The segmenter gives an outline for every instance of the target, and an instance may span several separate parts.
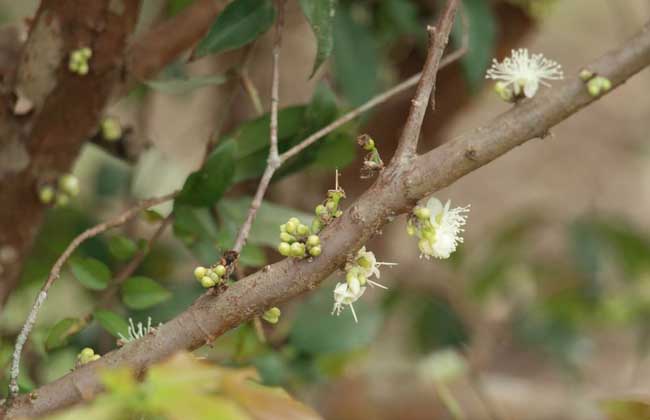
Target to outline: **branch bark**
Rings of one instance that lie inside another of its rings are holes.
[[[314,288],[325,278],[344,263],[348,254],[354,252],[380,228],[395,216],[410,209],[416,201],[489,162],[516,146],[546,133],[549,129],[597,99],[589,95],[583,82],[576,75],[569,80],[539,94],[536,98],[521,103],[484,126],[415,159],[404,172],[384,171],[370,189],[365,193],[339,218],[322,232],[323,253],[312,261],[285,259],[236,283],[219,295],[204,294],[190,308],[159,328],[158,332],[104,355],[100,360],[84,366],[56,381],[37,389],[34,400],[26,395],[18,398],[11,412],[12,416],[37,416],[82,400],[81,389],[86,398],[102,390],[97,374],[100,369],[127,366],[139,370],[169,356],[180,349],[195,349],[213,338],[206,335],[217,336],[261,313],[266,309]],[[646,25],[643,30],[620,48],[602,57],[587,67],[611,80],[615,87],[650,64],[650,25]]]

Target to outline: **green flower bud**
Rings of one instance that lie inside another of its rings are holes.
[[[432,242],[434,242],[436,237],[435,230],[433,229],[424,229],[422,232],[422,237],[426,240]]]
[[[334,214],[335,217],[339,217],[344,213],[340,210],[337,210]]]
[[[296,238],[293,236],[285,232],[280,233],[280,237],[281,241],[291,243],[295,242]]]
[[[98,354],[93,355],[90,359],[90,361],[95,361],[100,359],[102,357]]]
[[[361,274],[358,275],[359,284],[362,286],[364,286],[365,285],[367,281],[367,277],[365,275]]]
[[[282,224],[281,226],[280,224],[280,228],[281,232],[286,232],[286,224]]]
[[[291,244],[291,248],[290,255],[294,257],[304,257],[305,255],[305,245],[299,242],[293,242],[295,243]]]
[[[296,224],[296,226],[300,224],[300,220],[298,219],[299,218],[293,217],[289,219],[289,222],[292,222],[295,226]]]
[[[587,69],[582,69],[579,74],[580,79],[586,82],[594,76],[594,73],[591,71]]]
[[[332,200],[327,200],[325,206],[328,212],[332,213],[332,212],[336,211],[337,207],[337,203]]]
[[[58,184],[60,189],[66,193],[71,196],[75,196],[79,194],[80,188],[78,178],[71,174],[67,174],[62,176],[58,180]]]
[[[319,245],[320,245],[320,238],[316,235],[310,235],[307,239],[306,244],[307,242],[307,246],[312,247]]]
[[[219,275],[214,271],[213,270],[209,270],[207,274],[207,277],[213,280],[215,283],[220,281],[221,280]]]
[[[299,224],[296,230],[298,235],[303,236],[307,235],[309,232],[309,228],[308,226],[303,224]]]
[[[205,267],[199,266],[195,268],[194,273],[195,278],[199,281],[205,276],[206,276],[207,270]]]
[[[311,228],[312,232],[317,233],[322,229],[322,222],[318,219],[317,218],[313,220]]]
[[[81,56],[82,57],[86,60],[92,57],[92,50],[88,47],[84,47],[76,51],[79,52]]]
[[[375,143],[373,139],[369,138],[368,139],[364,145],[363,148],[364,150],[369,151],[373,150],[375,147]]]
[[[286,257],[290,256],[291,250],[291,246],[289,243],[285,242],[281,242],[279,246],[278,245],[278,250],[280,254]]]
[[[413,212],[416,216],[417,217],[422,220],[427,220],[430,218],[431,214],[430,209],[426,207],[416,206]]]
[[[611,81],[608,79],[604,77],[599,77],[601,86],[604,91],[608,91],[611,89],[612,85]]]
[[[77,357],[77,361],[78,365],[83,365],[90,362],[97,360],[102,357],[99,355],[94,353],[94,349],[88,347],[81,350]]]
[[[364,257],[361,257],[356,260],[357,265],[358,265],[366,269],[371,267],[372,266],[371,261]]]
[[[321,204],[319,204],[315,209],[315,214],[318,216],[322,216],[326,214],[327,212],[327,210],[325,206]]]
[[[210,277],[206,276],[201,279],[201,283],[202,287],[206,288],[210,288],[215,286],[218,283]]]
[[[107,117],[102,120],[101,125],[101,134],[103,138],[107,141],[114,141],[119,140],[122,136],[122,128],[119,122],[116,118],[111,117]]]
[[[294,234],[296,230],[297,226],[297,224],[290,220],[290,221],[286,223],[286,232],[290,234]]]
[[[513,98],[514,95],[512,90],[510,86],[509,86],[504,82],[497,82],[494,86],[494,90],[501,99],[507,102],[511,102]]]
[[[587,88],[589,93],[592,97],[596,97],[600,95],[602,86],[599,80],[599,78],[594,78],[590,80],[589,80],[587,84]]]
[[[222,277],[226,274],[226,270],[227,271],[225,266],[221,264],[219,264],[214,268],[214,272],[220,277]]]
[[[70,198],[67,194],[59,192],[56,196],[56,205],[60,207],[63,207],[69,204]]]
[[[91,348],[87,347],[83,349],[80,351],[79,356],[86,359],[91,357],[95,355],[94,352],[95,351]]]
[[[54,188],[48,185],[44,185],[46,186],[41,187],[38,193],[39,197],[39,200],[44,204],[49,204],[53,201],[55,196],[55,192]]]
[[[358,269],[356,268],[351,268],[346,274],[346,282],[349,283],[350,283],[354,281],[358,281]]]
[[[319,245],[318,245],[311,247],[309,250],[309,254],[314,257],[318,257],[322,252],[321,246]]]
[[[77,68],[77,73],[80,75],[86,75],[89,71],[89,66],[87,63],[83,62],[84,63],[80,63],[78,69]]]
[[[272,307],[272,308],[268,310],[263,314],[262,319],[272,324],[276,324],[279,320],[280,314],[281,316],[281,311],[280,309],[276,307]]]

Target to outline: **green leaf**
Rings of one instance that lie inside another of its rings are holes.
[[[320,66],[330,55],[333,49],[333,22],[336,10],[336,0],[299,0],[300,5],[303,13],[309,22],[317,42],[317,51],[311,76],[313,76]]]
[[[46,339],[45,346],[48,351],[61,347],[67,344],[69,337],[77,333],[85,326],[85,322],[83,320],[76,318],[65,318],[54,325],[50,330]]]
[[[234,163],[235,144],[231,141],[227,141],[220,144],[209,157],[203,167],[199,170],[189,175],[185,182],[181,191],[176,199],[175,203],[187,204],[198,206],[210,206],[220,199],[223,194],[230,186],[232,182],[235,168]]]
[[[275,16],[275,10],[270,0],[235,0],[227,6],[217,18],[207,34],[199,43],[194,53],[194,57],[200,57],[210,54],[214,54],[239,48],[253,41],[272,26]]]
[[[127,237],[121,235],[117,235],[110,238],[108,242],[109,250],[114,257],[119,260],[123,261],[131,259],[134,256],[138,249],[138,245],[134,241]]]
[[[163,302],[171,298],[172,294],[162,286],[150,278],[141,276],[135,276],[126,280],[122,286],[121,290],[124,304],[129,308],[138,310],[145,309]]]
[[[212,76],[197,76],[186,78],[181,78],[161,80],[151,80],[144,82],[147,86],[161,93],[172,95],[186,94],[192,91],[206,86],[223,84],[229,79],[223,75],[214,75]]]
[[[93,317],[103,328],[115,337],[119,339],[119,334],[126,336],[128,333],[128,325],[126,321],[121,317],[112,311],[99,309],[94,312]]]
[[[332,316],[332,288],[323,289],[299,306],[290,334],[290,343],[299,350],[307,353],[314,354],[349,351],[361,348],[370,344],[378,332],[381,324],[382,318],[378,308],[369,306],[363,301],[359,300],[354,306],[358,319],[358,323],[355,322],[350,310],[346,308],[340,316]]]
[[[496,23],[495,18],[492,12],[490,3],[483,0],[466,0],[461,3],[469,23],[468,26],[468,51],[461,61],[466,78],[471,90],[475,91],[484,83],[485,72],[494,54],[496,43]],[[452,34],[452,40],[456,46],[460,46],[464,29],[460,22],[460,16],[458,16]]]
[[[70,261],[70,268],[75,278],[84,286],[92,290],[102,290],[106,288],[111,278],[111,273],[109,269],[105,264],[98,260],[93,258],[77,258]]]
[[[334,35],[335,45],[333,56],[334,60],[334,75],[338,84],[351,105],[358,106],[370,99],[376,92],[378,88],[378,73],[379,63],[377,43],[369,29],[353,20],[348,10],[340,7],[336,14]]]

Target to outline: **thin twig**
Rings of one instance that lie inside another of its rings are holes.
[[[241,252],[249,234],[258,209],[261,205],[264,196],[274,173],[281,164],[278,149],[278,115],[279,93],[279,63],[282,38],[282,32],[284,24],[284,10],[286,0],[277,0],[277,6],[278,12],[275,27],[275,36],[273,48],[272,84],[271,95],[270,136],[270,149],[266,167],[252,202],[251,202],[245,222],[239,230],[233,249],[237,253]]]
[[[21,353],[24,346],[35,323],[40,309],[47,297],[48,291],[55,281],[59,278],[62,267],[80,245],[86,240],[96,236],[110,229],[121,225],[136,216],[142,211],[155,205],[171,200],[176,194],[176,192],[161,197],[144,200],[135,205],[114,218],[104,222],[86,230],[79,235],[71,242],[63,253],[56,261],[45,283],[37,296],[35,301],[16,341],[13,354],[10,373],[9,392],[9,396],[6,402],[7,407],[9,407],[14,397],[18,394],[19,390],[17,379],[19,374]]]
[[[431,98],[432,108],[435,108],[435,85],[442,55],[447,44],[459,3],[459,0],[448,0],[444,9],[435,26],[427,27],[430,45],[421,77],[418,84],[415,96],[412,100],[411,108],[399,141],[394,160],[396,162],[406,157],[413,157],[416,152],[422,125],[427,108],[427,104]]]
[[[335,130],[358,117],[367,111],[386,102],[395,96],[411,88],[417,84],[423,74],[421,72],[414,75],[390,89],[372,98],[365,103],[347,113],[339,118],[306,138],[298,144],[285,152],[280,157],[281,163],[285,163],[288,160],[297,155],[305,149]],[[462,47],[446,56],[440,63],[439,69],[444,68],[453,63],[464,56],[468,49],[468,38],[464,35]]]
[[[251,79],[247,68],[243,68],[239,74],[241,83],[252,103],[256,113],[258,116],[263,114],[264,110],[260,98],[259,93],[252,80]]]

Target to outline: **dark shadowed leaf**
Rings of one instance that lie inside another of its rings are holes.
[[[65,318],[54,325],[49,332],[45,344],[46,350],[52,350],[67,344],[68,338],[77,333],[85,326],[85,322],[83,320],[76,318]]]
[[[195,58],[239,48],[251,42],[270,28],[275,18],[275,10],[270,0],[235,0],[227,6],[217,18],[207,34],[199,43],[194,53]]]
[[[317,71],[320,66],[330,55],[333,49],[333,23],[336,10],[336,0],[299,0],[300,5],[305,16],[309,22],[317,42],[317,51],[312,72],[312,76]]]
[[[112,311],[100,309],[94,312],[93,316],[96,321],[107,331],[112,335],[117,338],[119,337],[119,334],[126,336],[128,332],[128,325],[126,321],[121,317]]]
[[[84,286],[92,290],[102,290],[106,288],[111,278],[111,273],[109,269],[105,264],[98,260],[93,258],[77,258],[70,260],[70,268],[75,278]]]
[[[172,294],[162,286],[150,278],[141,276],[135,276],[126,280],[122,287],[122,296],[124,304],[131,309],[145,309],[163,302],[171,298]]]

